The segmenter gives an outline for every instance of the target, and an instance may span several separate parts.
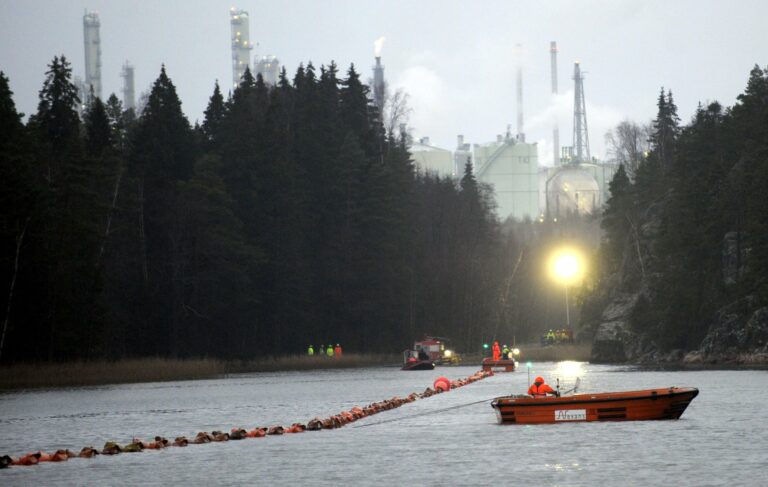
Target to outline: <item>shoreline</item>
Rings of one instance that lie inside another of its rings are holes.
[[[125,359],[113,361],[102,360],[89,362],[17,364],[0,366],[0,393],[29,389],[81,387],[121,384],[213,379],[232,374],[352,368],[380,366],[400,367],[402,359],[399,354],[358,354],[348,353],[339,358],[316,356],[297,355],[258,360],[228,361],[209,358],[170,359],[156,358]],[[768,370],[768,364],[752,363],[690,363],[682,362],[636,363],[630,362],[618,363],[590,362],[591,344],[574,344],[542,347],[538,345],[520,345],[521,353],[516,358],[522,370],[527,362],[555,362],[568,360],[634,368],[638,370],[685,371],[714,370]],[[461,354],[463,366],[480,365],[481,354]]]
[[[172,359],[158,358],[147,358],[125,359],[113,361],[102,360],[87,362],[17,364],[0,366],[0,392],[7,391],[53,387],[79,387],[100,385],[210,379],[230,374],[344,368],[353,368],[386,365],[399,365],[401,360],[400,355],[384,354],[354,354],[350,353],[338,358],[315,356],[288,356],[258,360],[228,361],[209,358]]]

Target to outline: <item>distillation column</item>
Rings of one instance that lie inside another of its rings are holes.
[[[91,88],[95,97],[102,98],[101,63],[100,22],[98,13],[86,11],[83,18],[84,38],[85,68],[85,98],[90,97]],[[84,98],[83,103],[87,102]]]
[[[135,95],[134,72],[134,66],[127,61],[123,65],[121,75],[123,79],[123,106],[124,110],[135,109]]]
[[[232,57],[233,79],[233,89],[238,86],[246,70],[250,65],[250,53],[253,47],[250,40],[249,29],[249,16],[247,11],[241,10],[237,10],[233,7],[230,11],[231,23],[231,41]]]

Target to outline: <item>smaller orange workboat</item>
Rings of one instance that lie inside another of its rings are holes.
[[[497,372],[500,371],[511,372],[515,370],[516,366],[516,362],[513,358],[507,359],[503,359],[495,360],[491,357],[487,357],[482,359],[481,366],[483,371],[493,371]]]
[[[537,424],[571,422],[612,421],[678,419],[690,403],[698,394],[698,389],[691,387],[670,387],[663,388],[633,391],[586,394],[579,394],[570,396],[537,398],[525,395],[499,397],[493,400],[491,405],[495,409],[499,422],[503,424]]]

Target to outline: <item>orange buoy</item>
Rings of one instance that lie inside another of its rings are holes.
[[[450,390],[451,384],[449,380],[445,377],[441,376],[434,381],[433,386],[436,391],[446,392]]]
[[[38,464],[39,460],[42,455],[42,452],[36,452],[34,453],[30,453],[21,457],[13,460],[12,465],[18,465],[27,466],[34,465]]]
[[[396,396],[369,404],[363,407],[356,406],[326,418],[315,417],[306,424],[294,422],[289,428],[278,425],[267,428],[259,427],[247,431],[240,427],[232,428],[230,432],[214,431],[210,433],[201,430],[192,440],[182,436],[176,437],[173,443],[161,436],[155,436],[153,441],[146,443],[134,437],[129,445],[121,446],[114,442],[107,442],[101,451],[91,447],[85,447],[77,454],[68,450],[58,450],[54,453],[48,454],[39,451],[16,458],[5,455],[0,456],[0,469],[13,465],[34,465],[40,462],[60,462],[72,457],[88,458],[101,454],[112,455],[124,452],[137,452],[147,449],[161,449],[171,445],[183,447],[191,443],[195,444],[252,438],[324,429],[339,428],[363,418],[387,410],[397,408],[405,404],[443,392],[461,387],[494,375],[492,371],[481,370],[466,378],[460,378],[452,381],[442,376],[435,380],[432,388],[427,387],[421,394],[415,392],[403,397]]]
[[[251,438],[258,438],[263,437],[267,434],[267,429],[265,428],[260,428],[258,427],[251,430],[246,433],[246,437]]]
[[[185,436],[175,437],[173,444],[174,446],[183,447],[187,446],[189,443],[189,441]]]

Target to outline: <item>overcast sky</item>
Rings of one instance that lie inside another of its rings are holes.
[[[375,39],[385,36],[382,57],[389,84],[403,88],[411,95],[411,126],[415,136],[430,136],[432,145],[455,149],[457,133],[474,143],[491,141],[510,124],[516,132],[515,44],[524,46],[524,107],[527,141],[538,141],[541,164],[551,161],[551,114],[558,113],[562,146],[572,144],[573,62],[579,60],[583,69],[592,155],[605,156],[604,132],[625,118],[644,123],[653,118],[659,87],[672,88],[683,121],[687,123],[698,103],[716,100],[730,107],[744,88],[752,65],[768,66],[768,1],[647,1],[599,1],[595,0],[561,1],[380,0],[376,1],[294,0],[229,2],[209,0],[158,1],[100,0],[0,0],[0,68],[9,78],[19,111],[34,113],[46,66],[56,54],[65,54],[72,62],[74,73],[84,77],[82,17],[85,9],[99,13],[101,21],[103,91],[121,93],[120,67],[128,59],[136,68],[136,95],[148,88],[165,62],[190,121],[200,120],[216,79],[226,88],[231,82],[229,9],[233,6],[249,11],[254,55],[276,54],[292,76],[300,62],[312,61],[316,66],[335,60],[345,71],[351,62],[370,79]],[[549,41],[558,41],[560,95],[555,101],[550,94]]]

